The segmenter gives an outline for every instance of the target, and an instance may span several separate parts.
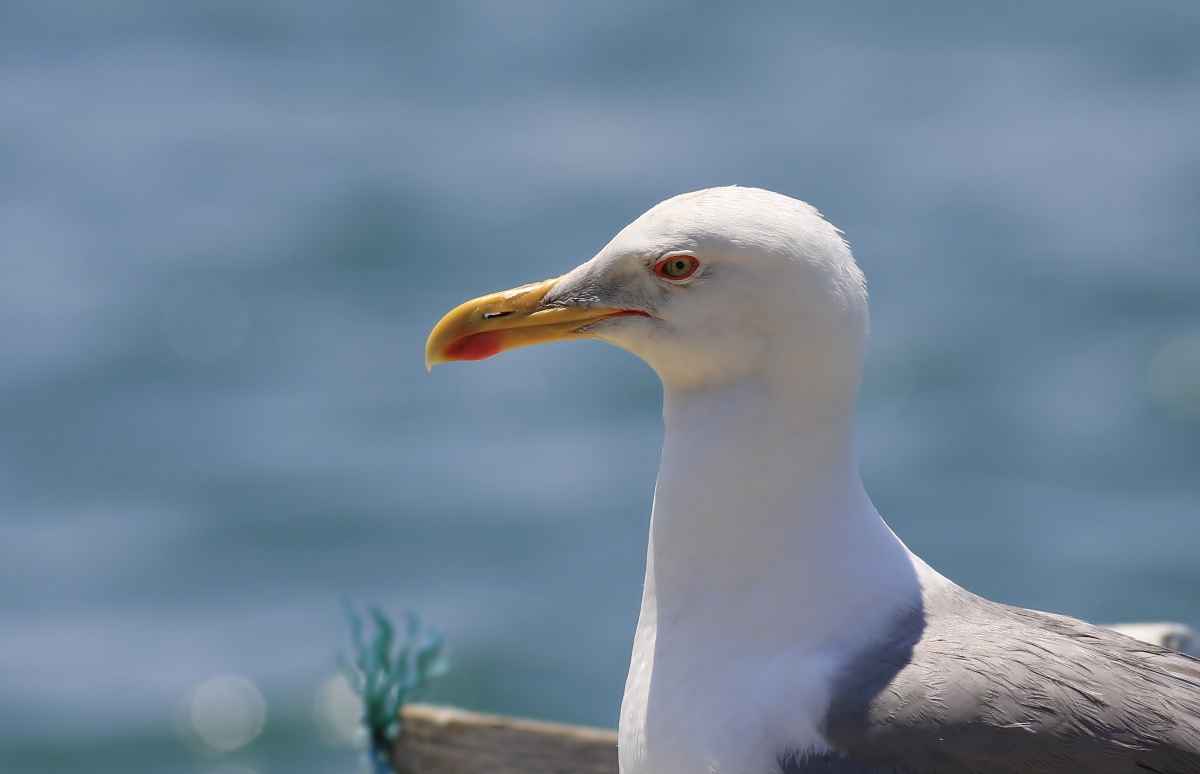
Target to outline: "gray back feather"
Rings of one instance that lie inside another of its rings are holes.
[[[804,759],[784,754],[779,762],[787,774],[1031,774],[1200,773],[1200,660],[1073,619],[989,602],[946,581],[926,590],[922,607],[900,615],[888,636],[868,646],[848,663],[836,683],[825,729],[828,742],[842,752]]]

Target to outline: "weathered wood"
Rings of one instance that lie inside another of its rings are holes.
[[[399,774],[617,774],[616,732],[586,727],[527,720],[468,712],[459,709],[410,704],[402,709],[403,730],[393,749],[393,766]]]

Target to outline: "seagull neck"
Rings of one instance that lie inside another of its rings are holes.
[[[724,601],[733,606],[761,595],[764,587],[786,589],[790,606],[799,613],[810,603],[827,617],[829,592],[835,588],[847,615],[893,610],[918,594],[910,553],[880,518],[861,484],[853,451],[851,433],[852,411],[807,411],[751,382],[717,390],[694,393],[667,392],[665,404],[666,435],[652,518],[647,592],[655,595],[657,608],[687,604],[700,592],[706,606]],[[895,579],[914,578],[910,589],[899,583]]]

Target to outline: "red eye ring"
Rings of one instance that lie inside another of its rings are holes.
[[[665,257],[656,262],[653,267],[655,274],[661,278],[673,281],[679,281],[689,278],[698,270],[700,263],[698,259],[691,255],[685,254],[678,254]]]

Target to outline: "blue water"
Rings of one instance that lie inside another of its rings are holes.
[[[647,518],[660,441],[659,388],[649,368],[597,342],[526,349],[481,363],[423,370],[423,339],[440,314],[465,298],[562,273],[590,256],[620,227],[662,197],[730,182],[770,187],[813,202],[846,233],[871,281],[874,333],[858,427],[865,479],[882,513],[916,551],[966,587],[1004,601],[1100,620],[1165,618],[1200,623],[1200,4],[1162,0],[893,4],[888,2],[712,4],[644,0],[586,4],[541,2],[6,0],[0,11],[0,772],[353,772],[354,752],[321,741],[311,707],[348,638],[341,598],[415,611],[446,634],[455,666],[434,697],[471,708],[614,726],[639,595]],[[268,707],[263,735],[233,754],[203,752],[179,730],[180,701],[219,674],[240,674],[259,688]]]

